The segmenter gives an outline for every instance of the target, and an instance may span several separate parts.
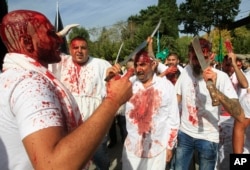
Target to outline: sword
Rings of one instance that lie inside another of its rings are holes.
[[[145,40],[138,46],[137,46],[135,50],[126,58],[120,63],[118,64],[123,65],[124,65],[132,58],[141,50],[146,47],[147,43],[147,40]],[[151,38],[154,37],[155,34],[158,30],[161,24],[161,19],[160,19],[157,25],[154,30],[150,36]]]
[[[121,66],[124,65],[132,58],[141,50],[146,47],[147,43],[147,40],[145,40],[138,46],[137,46],[135,50],[127,57],[121,62],[119,63]],[[160,19],[157,25],[154,30],[150,36],[150,37],[154,37],[155,34],[159,28],[161,24],[161,19]],[[116,75],[113,74],[108,75],[105,79],[105,81],[108,81]]]
[[[122,45],[121,43],[118,53],[116,57],[115,63],[114,63],[115,65],[118,61],[120,53],[124,43],[122,41]],[[113,73],[111,73],[103,80],[108,81],[116,75]]]
[[[120,46],[116,59],[114,64],[116,64],[118,61],[120,53],[124,43],[122,41],[122,44]]]
[[[201,68],[204,71],[208,66],[209,68],[209,62],[206,61],[203,54],[202,49],[200,45],[199,38],[197,35],[193,40],[192,43],[194,50],[200,64]],[[208,89],[211,97],[212,99],[212,105],[214,106],[218,106],[220,103],[217,96],[215,88],[212,81],[210,80],[209,79],[206,83]]]

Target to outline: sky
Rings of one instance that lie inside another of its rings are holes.
[[[79,24],[83,27],[87,29],[94,28],[107,27],[112,25],[118,22],[127,20],[129,16],[139,14],[140,10],[145,9],[150,6],[157,5],[158,0],[8,0],[8,10],[10,11],[20,9],[28,9],[38,11],[46,15],[53,25],[55,21],[56,10],[58,1],[59,9],[63,24],[65,26],[69,24]],[[236,20],[241,19],[249,15],[250,9],[250,0],[241,0],[240,11],[239,15],[236,18]],[[183,0],[177,0],[177,4],[185,1]]]

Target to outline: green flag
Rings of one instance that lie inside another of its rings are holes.
[[[220,35],[219,40],[219,54],[217,54],[217,57],[216,55],[215,59],[217,62],[222,63],[223,58],[223,54],[222,41],[221,32],[219,32],[219,37]]]

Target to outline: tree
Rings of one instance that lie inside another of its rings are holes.
[[[178,51],[176,52],[179,56],[181,64],[182,63],[188,63],[188,46],[191,42],[192,41],[192,37],[188,36],[183,36],[181,37],[176,40]]]
[[[83,37],[87,40],[89,41],[90,39],[89,33],[88,32],[85,28],[81,27],[76,27],[72,28],[71,32],[70,32],[68,37],[69,41],[69,42],[74,38],[77,36],[79,36]]]
[[[212,28],[214,27],[225,28],[227,27],[229,23],[232,23],[236,15],[238,14],[240,1],[238,0],[186,0],[186,2],[185,3],[181,3],[179,7],[179,19],[180,23],[182,23],[184,27],[184,29],[180,30],[182,34],[183,33],[187,33],[191,34],[198,35],[200,31],[203,31],[209,34]]]
[[[249,49],[250,41],[250,30],[245,26],[241,26],[243,27],[236,28],[236,29],[232,31],[232,36],[234,37],[232,41],[234,48],[235,53],[242,54],[250,54],[250,47]]]
[[[118,32],[116,32],[118,27],[114,26],[113,27],[109,29],[103,28],[102,32],[100,36],[94,44],[93,49],[94,47],[95,51],[94,56],[96,56],[100,58],[102,58],[106,60],[111,62],[112,63],[116,58],[121,42],[119,38],[118,39],[114,38],[116,37]]]
[[[139,15],[130,16],[128,19],[128,24],[127,29],[122,31],[122,37],[125,42],[125,50],[127,50],[127,54],[132,51],[151,34],[154,28],[157,24],[160,18],[162,21],[159,31],[160,37],[160,44],[161,48],[157,47],[157,43],[154,44],[154,51],[161,49],[170,48],[172,52],[177,50],[176,40],[179,36],[178,31],[178,20],[177,22],[178,14],[178,8],[175,0],[162,0],[158,2],[158,6],[150,6],[146,9],[139,12]],[[154,39],[155,43],[157,40],[157,35],[155,35]]]

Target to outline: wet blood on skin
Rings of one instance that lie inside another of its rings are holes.
[[[168,146],[170,146],[172,148],[174,144],[173,142],[175,139],[177,135],[178,130],[176,129],[171,129],[170,136],[170,138],[168,142]]]
[[[138,127],[138,133],[141,135],[145,133],[149,133],[152,128],[151,129],[152,123],[151,125],[153,114],[155,114],[157,110],[155,109],[159,108],[161,102],[161,98],[158,90],[153,89],[155,88],[151,88],[144,91],[145,90],[141,90],[133,96],[130,100],[130,102],[134,105],[134,109],[131,110],[129,114],[129,116],[134,122]]]
[[[5,42],[9,52],[21,52],[22,50],[20,43],[11,43],[14,42],[19,42],[20,36],[27,37],[35,32],[36,32],[38,36],[37,39],[43,41],[45,36],[42,36],[46,33],[45,31],[52,26],[48,24],[49,21],[42,15],[39,13],[34,12],[34,11],[30,13],[24,10],[24,11],[21,10],[17,13],[11,13],[3,19],[2,30],[2,34],[1,32],[3,42]],[[47,46],[48,50],[50,48],[50,44],[48,44]],[[52,39],[47,36],[45,37],[51,40]],[[44,45],[43,43],[43,47],[46,48]],[[22,21],[27,21],[26,23]],[[11,25],[13,23],[16,25]],[[48,57],[50,57],[49,54]]]

